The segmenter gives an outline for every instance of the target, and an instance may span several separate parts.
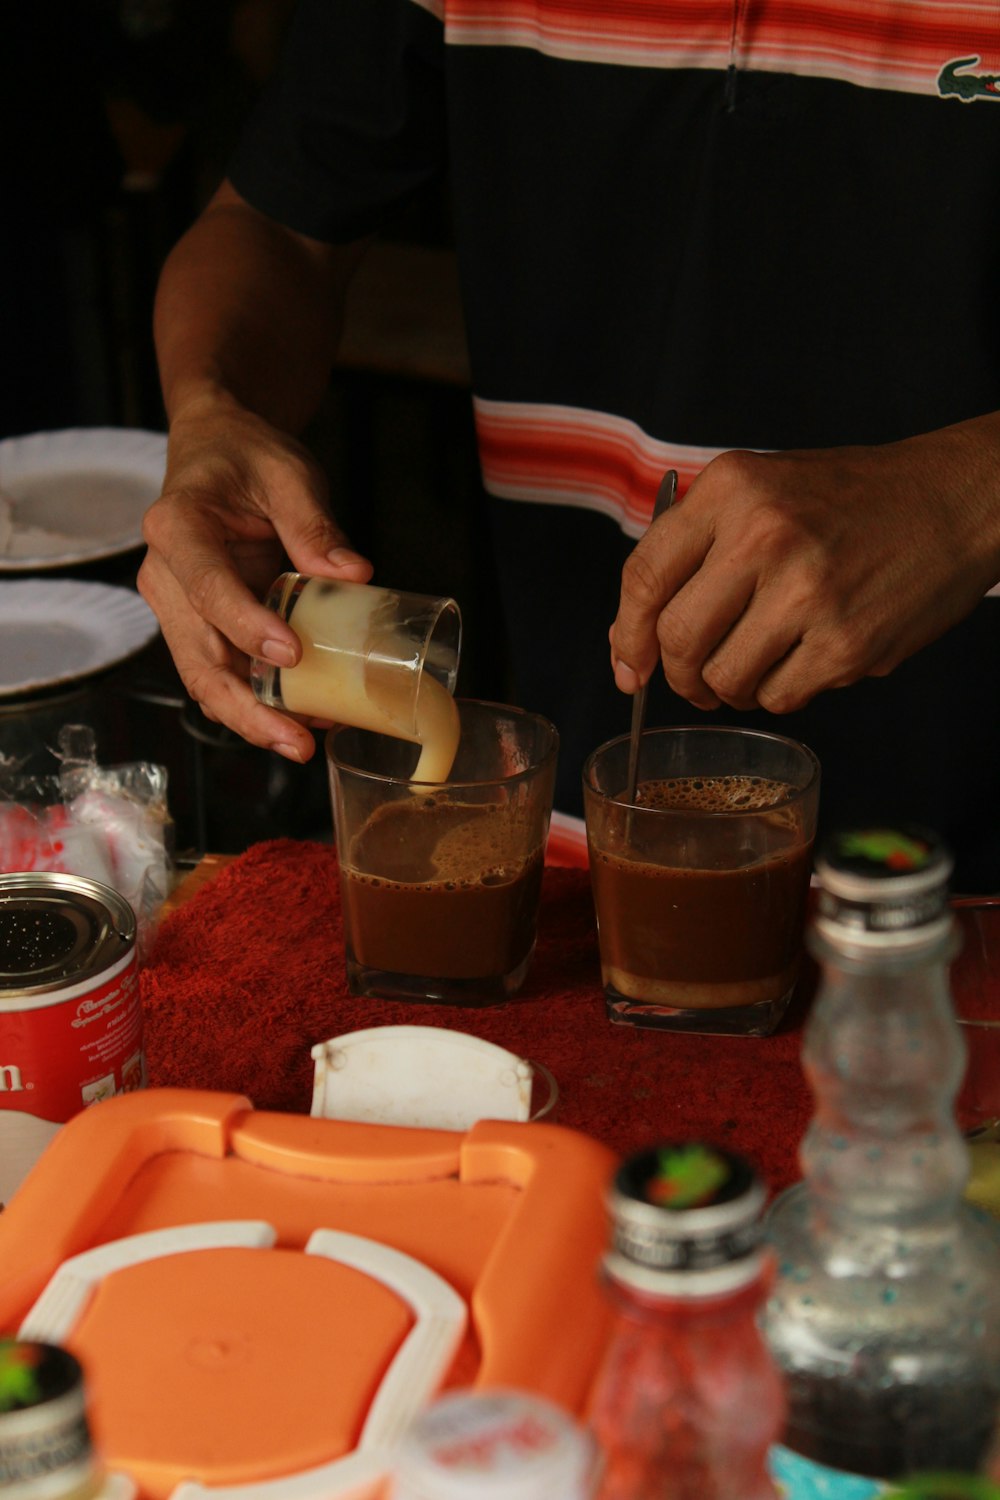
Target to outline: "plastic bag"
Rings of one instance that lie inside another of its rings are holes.
[[[86,726],[69,725],[60,730],[58,750],[52,752],[60,768],[50,776],[23,777],[13,765],[0,763],[0,873],[35,871],[63,872],[87,877],[112,887],[128,901],[136,917],[139,956],[144,957],[151,943],[164,900],[172,887],[172,824],[167,805],[167,771],[163,766],[142,762],[103,767],[97,765],[94,732]]]

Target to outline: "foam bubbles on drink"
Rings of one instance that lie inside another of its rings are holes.
[[[422,885],[460,889],[515,880],[535,852],[530,846],[530,828],[505,807],[451,805],[446,799],[427,795],[409,803],[395,803],[376,809],[352,844],[348,861],[354,877],[373,885]]]
[[[648,779],[638,785],[634,805],[620,802],[610,814],[597,856],[681,867],[741,867],[758,859],[769,859],[781,845],[801,842],[801,811],[795,788],[787,782],[749,774]],[[755,828],[756,852],[746,847],[747,818]],[[677,815],[664,818],[632,815],[634,807],[656,814]]]
[[[641,806],[666,810],[694,809],[705,812],[748,812],[776,808],[794,794],[794,788],[787,783],[752,775],[727,774],[723,776],[686,777],[644,781],[637,788],[636,803]]]
[[[474,883],[486,884],[509,878],[523,862],[526,851],[518,846],[516,820],[499,808],[494,812],[483,808],[481,816],[457,824],[441,836],[434,849],[432,859],[438,880],[469,884]]]

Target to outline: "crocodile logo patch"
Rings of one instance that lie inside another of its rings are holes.
[[[1000,74],[976,73],[964,71],[979,66],[980,56],[973,56],[964,58],[952,59],[942,67],[937,79],[938,90],[941,97],[956,97],[962,102],[971,102],[979,98],[1000,100]]]

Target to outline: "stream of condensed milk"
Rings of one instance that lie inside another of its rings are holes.
[[[290,712],[365,729],[419,744],[420,754],[411,780],[441,784],[448,779],[457,750],[460,730],[458,709],[449,691],[427,671],[420,670],[414,712],[412,670],[392,660],[392,639],[380,641],[380,653],[369,655],[365,646],[372,636],[374,611],[383,602],[379,589],[347,589],[314,577],[305,583],[287,621],[302,643],[302,659],[296,667],[281,669],[281,699]],[[400,642],[402,660],[412,653],[412,646]],[[337,642],[337,646],[316,643]]]

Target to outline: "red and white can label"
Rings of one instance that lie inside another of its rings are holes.
[[[134,946],[114,967],[77,984],[42,995],[9,996],[0,1001],[0,1110],[14,1110],[60,1125],[90,1105],[115,1095],[144,1087],[146,1079],[136,953]]]

